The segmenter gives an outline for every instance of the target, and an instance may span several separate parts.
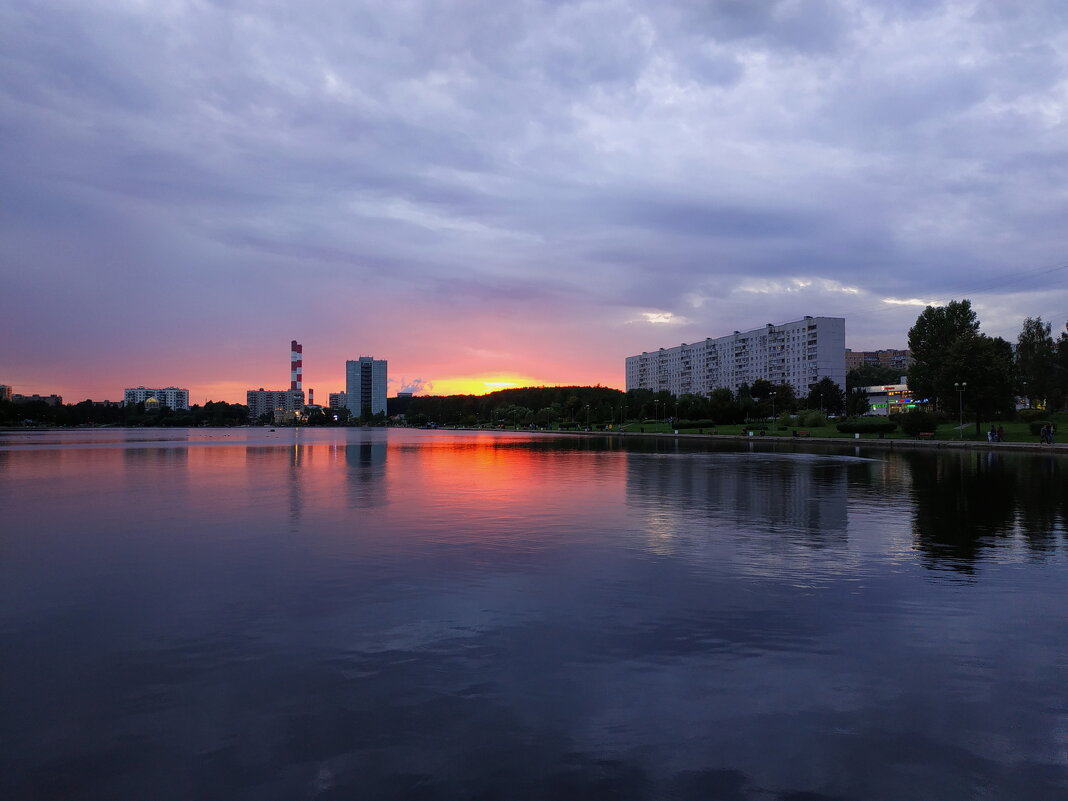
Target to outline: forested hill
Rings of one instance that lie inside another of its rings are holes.
[[[567,386],[563,387],[529,387],[499,390],[485,395],[418,396],[410,398],[388,398],[389,415],[404,414],[411,418],[423,418],[440,424],[467,423],[498,420],[503,423],[539,417],[555,420],[584,420],[588,413],[591,420],[614,420],[618,415],[626,394],[619,390],[600,386]]]

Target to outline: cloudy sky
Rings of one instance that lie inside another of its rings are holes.
[[[921,0],[719,0],[540,2],[534,0],[219,2],[168,0],[17,0],[0,5],[0,380],[21,392],[60,392],[68,400],[118,398],[124,386],[184,385],[194,400],[243,400],[246,387],[287,387],[289,340],[304,343],[306,386],[324,394],[343,388],[343,360],[365,354],[388,359],[392,392],[409,383],[439,392],[482,391],[499,385],[576,383],[621,386],[626,355],[812,314],[847,317],[847,347],[901,347],[922,304],[970,297],[986,332],[1015,339],[1024,316],[1042,315],[1060,329],[1068,318],[1068,10],[1063,0],[940,2]]]

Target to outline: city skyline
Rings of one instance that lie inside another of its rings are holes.
[[[511,5],[470,0],[452,6],[315,1],[300,9],[192,4],[49,3],[17,0],[0,10],[0,121],[6,136],[0,159],[0,313],[6,335],[0,380],[22,392],[56,393],[70,400],[114,398],[127,386],[188,386],[191,402],[242,401],[249,387],[284,386],[275,342],[295,336],[306,345],[306,384],[324,397],[345,387],[344,363],[356,351],[389,357],[389,395],[402,390],[478,394],[509,386],[595,384],[623,388],[626,356],[808,315],[847,318],[852,350],[904,349],[906,332],[925,305],[970,297],[986,333],[1013,341],[1025,316],[1041,316],[1062,332],[1068,303],[1068,198],[1062,190],[1068,167],[1068,9],[1052,0],[1017,7],[985,0],[925,4],[828,0],[640,4],[623,0]]]

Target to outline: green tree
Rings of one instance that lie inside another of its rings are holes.
[[[1027,398],[1031,407],[1041,406],[1045,404],[1054,386],[1054,369],[1055,347],[1051,332],[1051,323],[1043,322],[1041,317],[1034,318],[1028,317],[1024,321],[1018,337],[1015,361],[1018,393]]]
[[[1068,405],[1068,333],[1062,333],[1057,340],[1053,363],[1053,379],[1051,393],[1051,407],[1055,409],[1061,409]]]
[[[993,338],[980,334],[962,336],[952,345],[946,356],[956,366],[955,371],[967,386],[962,396],[956,399],[958,403],[963,403],[964,411],[974,416],[976,434],[981,433],[981,422],[1011,416],[1015,403],[1013,358],[1010,344],[1002,338]]]
[[[806,405],[809,409],[819,410],[825,414],[841,414],[845,408],[845,394],[838,384],[826,376],[813,386],[807,398]]]
[[[847,393],[846,400],[846,414],[851,417],[867,415],[871,410],[870,401],[867,393],[861,387],[856,387]]]
[[[798,400],[795,389],[791,384],[784,382],[774,387],[772,391],[774,398],[774,412],[779,415],[796,411]]]
[[[951,356],[955,345],[964,338],[975,336],[979,334],[979,322],[969,300],[965,299],[960,301],[953,301],[942,307],[927,306],[908,333],[909,348],[912,352],[913,362],[908,375],[908,386],[915,398],[928,398],[938,409],[952,410],[956,404],[954,383],[962,380],[967,369]]]
[[[736,401],[733,392],[728,388],[723,387],[710,391],[709,396],[709,418],[719,425],[738,423],[743,420],[743,415]]]

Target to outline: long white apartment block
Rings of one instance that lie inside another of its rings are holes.
[[[175,387],[157,388],[142,387],[124,389],[124,402],[128,405],[132,405],[146,401],[151,398],[172,409],[179,410],[189,409],[189,390]]]
[[[640,354],[626,358],[626,389],[665,390],[676,396],[686,393],[702,395],[723,386],[735,392],[742,383],[751,385],[756,379],[764,379],[774,384],[789,383],[802,398],[821,378],[828,377],[845,390],[845,318],[807,316],[800,320],[778,325],[768,323],[765,327],[721,337]]]

